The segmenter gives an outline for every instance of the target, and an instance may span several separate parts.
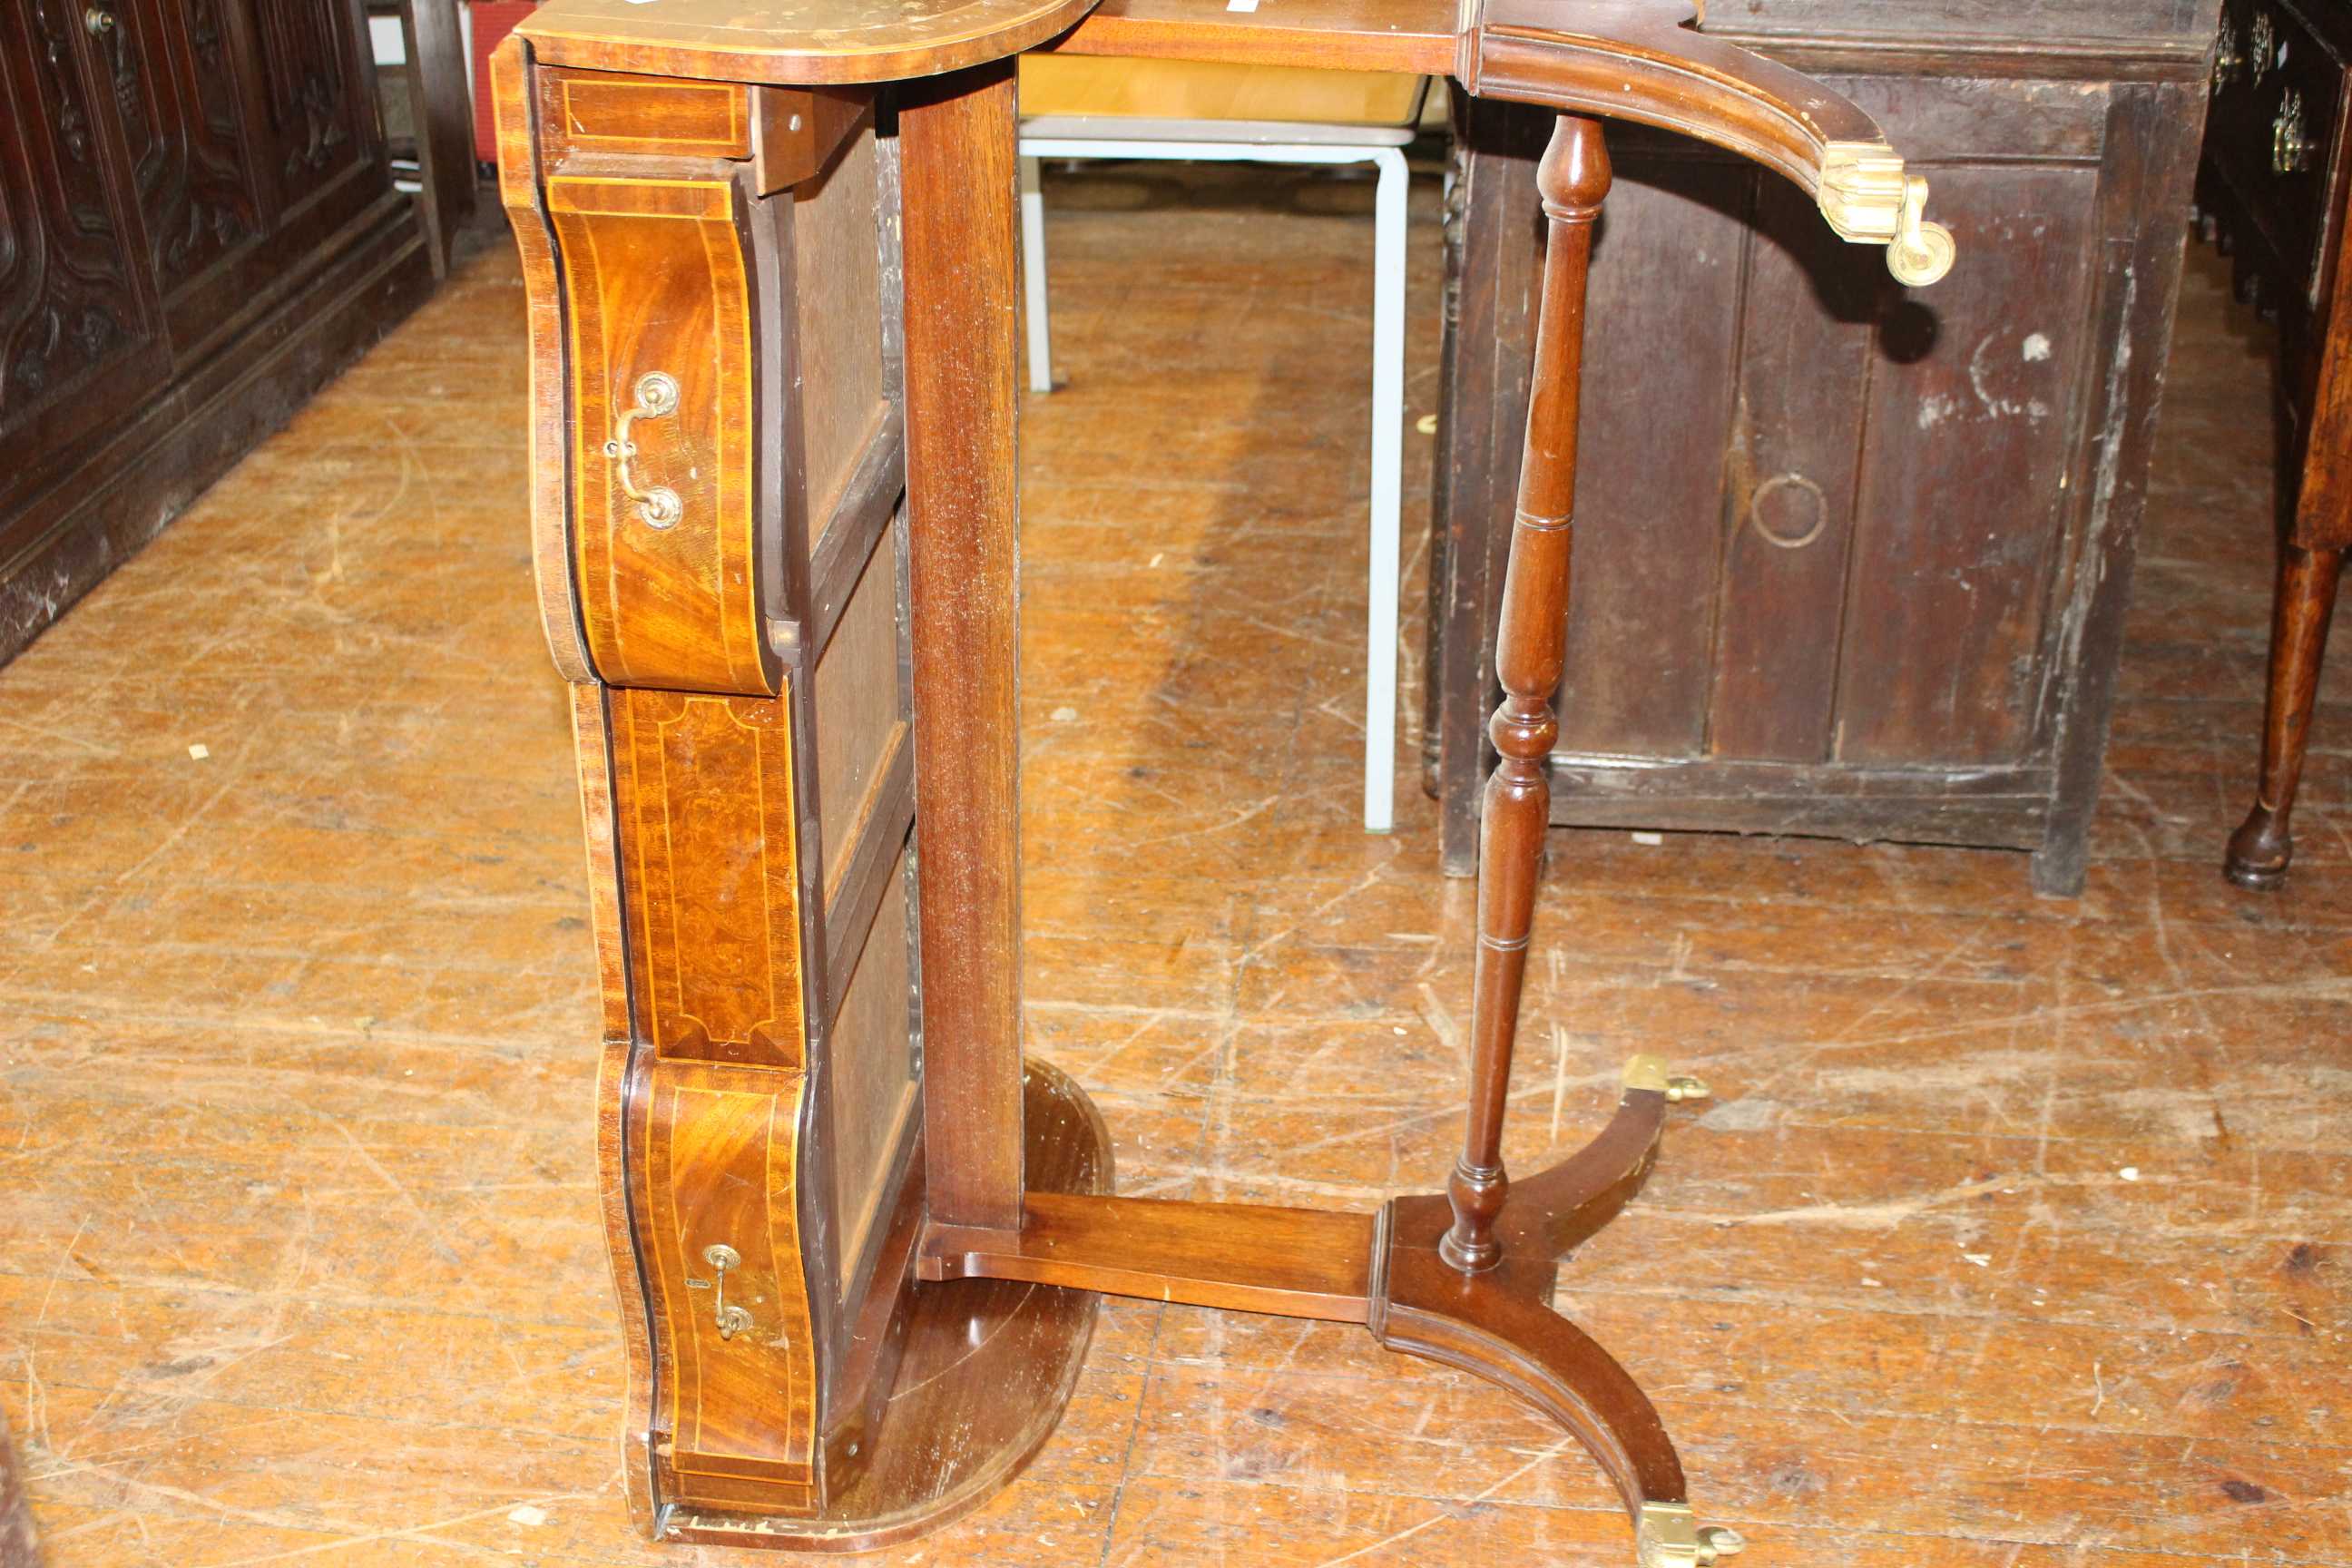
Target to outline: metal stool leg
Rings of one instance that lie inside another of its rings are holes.
[[[1024,155],[1018,159],[1025,317],[1028,387],[1033,394],[1049,394],[1053,388],[1045,234],[1039,159]]]
[[[1384,833],[1392,830],[1401,536],[1402,443],[1408,173],[1402,149],[1384,146],[1369,152],[1377,170],[1370,467],[1370,557],[1368,593],[1364,821],[1367,831]]]

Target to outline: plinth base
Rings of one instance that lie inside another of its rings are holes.
[[[1095,1291],[1012,1280],[971,1279],[914,1284],[906,1350],[874,1447],[862,1470],[820,1519],[750,1519],[674,1510],[662,1523],[662,1539],[685,1542],[814,1552],[856,1552],[885,1547],[941,1526],[982,1504],[1022,1471],[1051,1436],[1071,1395],[1089,1343],[1100,1298]],[[1032,1058],[1024,1069],[1026,1177],[1032,1191],[1105,1195],[1114,1184],[1108,1132],[1084,1089],[1057,1068]]]

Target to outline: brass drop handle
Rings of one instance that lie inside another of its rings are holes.
[[[707,1247],[702,1256],[715,1273],[715,1323],[722,1342],[730,1340],[751,1327],[751,1314],[742,1306],[727,1304],[724,1298],[724,1281],[727,1272],[740,1266],[740,1256],[730,1246],[720,1243]]]
[[[2268,11],[2261,11],[2254,16],[2249,28],[2246,63],[2249,68],[2249,79],[2258,84],[2278,60],[2276,25]]]
[[[2235,19],[2225,14],[2220,26],[2211,73],[2211,89],[2216,95],[2232,81],[2247,59],[2242,51]]]
[[[617,420],[612,438],[604,445],[604,454],[616,464],[616,479],[625,494],[637,504],[638,516],[650,527],[667,530],[682,519],[682,501],[676,491],[664,486],[641,490],[629,466],[638,450],[629,433],[635,419],[667,417],[677,409],[680,395],[677,382],[666,373],[652,372],[639,377],[634,387],[635,404]]]
[[[83,18],[86,30],[91,37],[101,37],[117,26],[117,17],[112,14],[94,5],[85,7]]]
[[[2290,89],[2284,95],[2273,125],[2273,166],[2274,173],[2282,175],[2305,171],[2309,165],[2315,144],[2305,132],[2303,100],[2298,92]]]
[[[1886,248],[1887,266],[1895,279],[1908,287],[1926,287],[1937,281],[1948,272],[1956,258],[1956,243],[1950,230],[1939,224],[1924,221],[1924,209],[1927,195],[1927,182],[1922,177],[1911,175],[1905,178],[1903,205],[1895,236]]]

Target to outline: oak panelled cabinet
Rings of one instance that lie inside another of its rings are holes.
[[[1971,265],[1929,297],[1843,267],[1780,181],[1683,138],[1619,136],[1618,184],[1594,250],[1580,542],[1553,770],[1553,823],[1907,840],[2030,848],[2037,889],[2071,894],[2081,883],[2205,102],[2218,0],[2098,0],[2061,7],[1841,0],[1748,0],[1709,5],[1704,29],[1804,70],[1867,108],[1925,173]],[[1445,867],[1465,874],[1474,863],[1500,561],[1509,530],[1539,232],[1528,172],[1548,132],[1540,112],[1457,97],[1457,130],[1425,731],[1424,780],[1442,801]]]
[[[394,188],[373,98],[375,79],[358,8],[340,0],[0,0],[0,659],[12,655],[430,289],[435,270],[415,203]]]

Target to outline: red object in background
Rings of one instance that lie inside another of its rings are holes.
[[[485,164],[495,163],[497,157],[489,61],[493,49],[536,8],[537,0],[473,0],[468,8],[472,25],[474,133],[477,160]]]

